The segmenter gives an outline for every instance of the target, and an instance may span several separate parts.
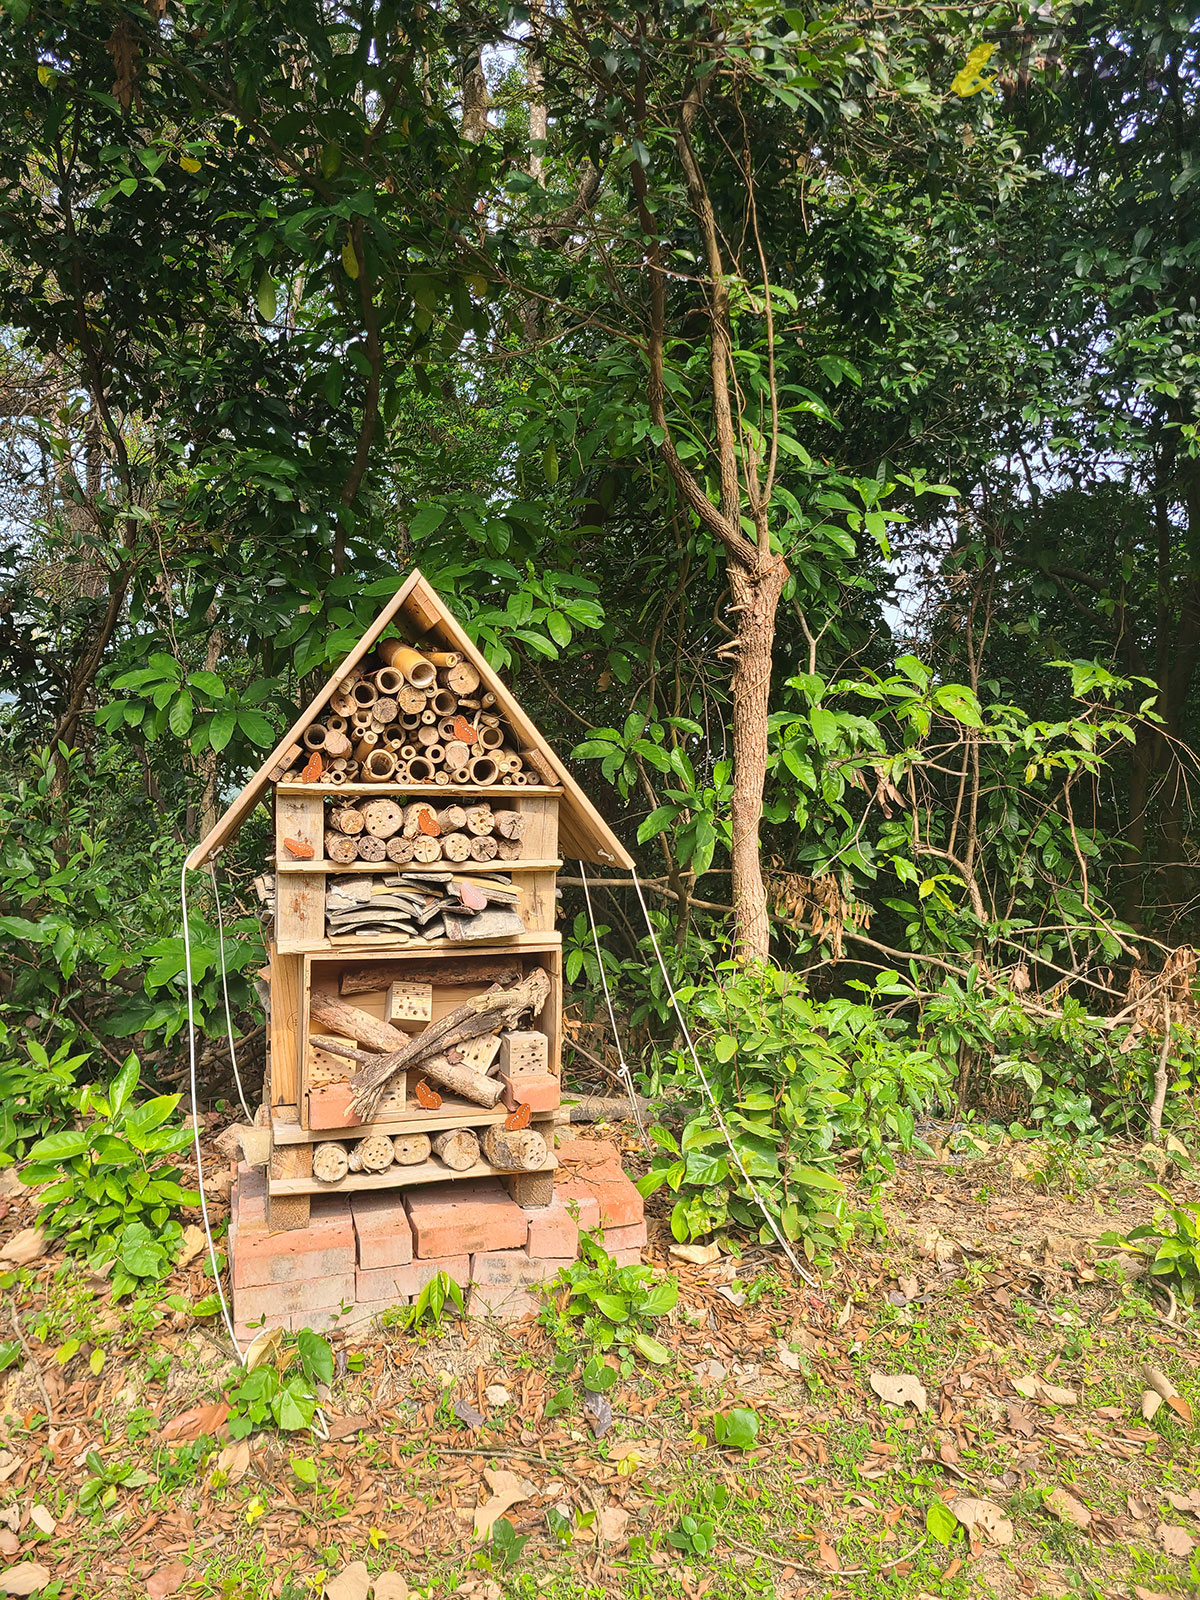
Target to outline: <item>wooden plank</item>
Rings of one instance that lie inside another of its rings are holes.
[[[499,785],[490,786],[380,783],[376,784],[349,783],[338,786],[327,784],[303,784],[297,782],[282,782],[275,787],[278,794],[329,797],[372,795],[431,796],[444,800],[465,798],[477,800],[482,799],[512,803],[526,796],[541,797],[564,794],[562,788],[545,786],[508,787]]]
[[[433,612],[440,618],[432,630],[442,642],[464,655],[478,671],[486,687],[495,695],[497,709],[510,722],[521,746],[537,749],[557,774],[565,792],[566,802],[560,823],[565,853],[601,866],[618,866],[632,871],[634,861],[568,770],[539,732],[510,691],[419,571],[418,578],[405,602],[404,613],[416,622],[419,615]]]
[[[215,855],[237,832],[262,796],[269,783],[268,775],[290,745],[294,743],[329,700],[346,676],[368,652],[389,624],[400,612],[409,598],[424,581],[419,569],[414,569],[315,697],[306,707],[220,819],[187,858],[186,867],[192,871]]]
[[[535,1021],[535,1027],[546,1035],[548,1042],[548,1069],[561,1080],[563,977],[562,953],[561,947],[547,953],[547,958],[543,964],[551,980],[551,991],[541,1013]]]
[[[556,875],[554,870],[528,873],[518,880],[521,896],[518,909],[528,931],[554,931],[557,904],[555,891]]]
[[[557,857],[559,853],[559,799],[540,795],[532,796],[525,790],[521,801],[514,807],[525,820],[525,830],[521,842],[523,850],[532,858]]]
[[[271,1097],[273,1106],[297,1106],[299,1102],[299,1010],[302,962],[297,955],[281,952],[273,941],[269,948],[271,1006],[270,1015]]]
[[[374,1134],[392,1134],[417,1131],[432,1132],[459,1127],[482,1127],[501,1123],[511,1114],[503,1104],[489,1110],[443,1091],[443,1103],[438,1111],[423,1111],[418,1108],[401,1115],[379,1118],[369,1123],[355,1125],[346,1129],[307,1129],[292,1123],[273,1122],[272,1129],[275,1144],[280,1147],[319,1142],[331,1139],[358,1138]],[[533,1123],[543,1120],[535,1116]]]
[[[377,863],[358,861],[346,864],[317,859],[311,862],[277,861],[275,871],[285,873],[300,873],[318,871],[328,874],[402,873],[406,875],[443,873],[449,870],[458,875],[478,874],[487,877],[541,871],[557,872],[564,865],[560,859],[540,858],[527,860],[453,863],[442,861],[428,866],[412,863],[399,865],[391,860]]]
[[[304,873],[290,874],[275,884],[275,937],[280,947],[284,949],[325,935],[325,882],[323,873],[311,871]],[[318,852],[323,849],[323,809],[320,801],[312,798],[276,795],[276,860],[286,856],[285,837],[311,846]]]
[[[384,1189],[413,1187],[434,1182],[513,1176],[505,1169],[499,1169],[481,1159],[477,1164],[463,1171],[455,1171],[434,1160],[410,1166],[394,1166],[381,1173],[364,1173],[350,1174],[338,1182],[330,1184],[309,1178],[268,1178],[268,1194],[272,1197],[324,1194],[339,1194]],[[339,1142],[357,1137],[357,1129],[347,1133],[329,1129],[327,1138]],[[535,1170],[541,1173],[553,1172],[558,1167],[558,1159],[548,1152],[547,1164]]]
[[[414,937],[406,943],[390,942],[388,936],[380,934],[340,937],[334,940],[325,938],[285,943],[280,939],[278,947],[282,953],[293,955],[312,954],[350,955],[375,954],[393,956],[399,959],[411,956],[428,956],[430,952],[448,955],[477,955],[485,952],[505,954],[515,951],[547,949],[561,945],[561,935],[548,931],[532,931],[513,935],[501,943],[449,945],[443,941]]]

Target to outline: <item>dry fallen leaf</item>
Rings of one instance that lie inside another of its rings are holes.
[[[370,1578],[366,1564],[360,1560],[349,1565],[334,1577],[326,1580],[324,1587],[324,1600],[367,1600],[370,1588]]]
[[[242,1439],[231,1442],[223,1448],[217,1458],[216,1469],[224,1475],[224,1484],[231,1485],[238,1483],[249,1468],[250,1458],[250,1445],[248,1439]]]
[[[3,1252],[0,1258],[0,1268],[5,1269],[27,1265],[38,1259],[45,1253],[47,1237],[43,1230],[36,1227],[21,1229],[3,1248]]]
[[[0,1555],[7,1558],[16,1554],[20,1546],[20,1541],[15,1532],[7,1528],[0,1528]]]
[[[824,1537],[818,1535],[818,1560],[821,1566],[832,1572],[838,1571],[840,1565],[837,1553],[833,1546],[828,1543]]]
[[[607,1506],[600,1512],[597,1522],[600,1542],[613,1546],[614,1553],[624,1547],[627,1542],[626,1530],[631,1514],[621,1507]]]
[[[900,1405],[911,1402],[921,1414],[927,1411],[927,1391],[915,1374],[888,1375],[874,1372],[868,1375],[871,1388],[880,1399],[886,1403]]]
[[[969,1496],[956,1496],[949,1504],[949,1508],[963,1527],[970,1533],[979,1533],[996,1545],[1010,1545],[1014,1538],[1014,1527],[1012,1521],[1005,1516],[999,1506],[990,1500]]]
[[[1193,1487],[1186,1496],[1172,1491],[1165,1491],[1165,1497],[1175,1510],[1186,1512],[1190,1512],[1200,1518],[1200,1488]]]
[[[491,1491],[491,1498],[482,1506],[477,1509],[474,1516],[474,1531],[477,1538],[486,1538],[490,1533],[494,1522],[514,1505],[537,1494],[536,1486],[531,1482],[510,1471],[485,1469],[484,1476]]]
[[[181,1561],[176,1561],[156,1571],[147,1581],[146,1592],[149,1600],[164,1600],[177,1593],[187,1576],[188,1570],[187,1564]]]
[[[1155,1390],[1148,1389],[1143,1392],[1141,1403],[1141,1416],[1147,1423],[1152,1421],[1163,1403],[1163,1397]]]
[[[54,1518],[45,1506],[39,1503],[34,1505],[30,1513],[30,1519],[34,1526],[48,1536],[55,1532],[56,1522]]]
[[[1030,1374],[1022,1378],[1011,1380],[1015,1390],[1023,1396],[1043,1404],[1072,1405],[1077,1403],[1078,1397],[1076,1391],[1052,1384],[1034,1374]]]
[[[186,1267],[206,1249],[207,1240],[203,1229],[191,1223],[184,1229],[180,1253],[175,1262],[176,1268]]]
[[[720,1252],[718,1244],[714,1241],[707,1244],[672,1244],[669,1248],[669,1255],[673,1258],[684,1262],[701,1266],[711,1264],[719,1258]]]
[[[788,1347],[782,1340],[777,1347],[777,1360],[782,1366],[791,1371],[796,1372],[800,1370],[800,1357]]]
[[[1172,1600],[1172,1597],[1161,1591],[1154,1591],[1138,1585],[1134,1585],[1134,1593],[1138,1600]]]
[[[388,1570],[377,1575],[374,1580],[372,1592],[374,1600],[408,1600],[409,1589],[406,1580],[396,1570]]]
[[[1045,1504],[1062,1522],[1073,1525],[1081,1529],[1087,1528],[1091,1521],[1091,1512],[1076,1498],[1060,1487],[1055,1487],[1046,1497]]]
[[[38,1562],[23,1562],[0,1573],[0,1592],[18,1596],[29,1596],[47,1585],[51,1579],[50,1569]]]
[[[1026,1438],[1032,1438],[1036,1430],[1036,1424],[1032,1415],[1021,1407],[1009,1401],[1006,1405],[1006,1412],[1008,1425],[1011,1430]]]
[[[282,1345],[283,1333],[279,1328],[263,1328],[253,1339],[245,1352],[244,1365],[247,1372],[252,1371],[273,1357]]]
[[[1183,1528],[1163,1523],[1156,1527],[1155,1534],[1166,1553],[1175,1557],[1186,1558],[1196,1546],[1196,1542]]]
[[[171,1442],[190,1443],[204,1436],[216,1437],[224,1426],[231,1409],[227,1402],[214,1402],[208,1405],[189,1409],[165,1424],[158,1436],[161,1443]]]

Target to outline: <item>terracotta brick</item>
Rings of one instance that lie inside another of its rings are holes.
[[[641,1223],[644,1219],[644,1203],[642,1197],[631,1180],[619,1169],[580,1177],[579,1181],[595,1196],[599,1207],[600,1223],[605,1228],[621,1228]]]
[[[317,1280],[352,1273],[355,1263],[354,1234],[348,1200],[338,1196],[313,1197],[309,1226],[273,1233],[255,1227],[246,1229],[240,1214],[231,1222],[230,1247],[234,1290],[298,1281]]]
[[[234,1313],[237,1320],[250,1323],[265,1315],[268,1324],[274,1325],[276,1317],[297,1313],[337,1310],[343,1303],[353,1304],[355,1297],[355,1278],[353,1270],[332,1276],[316,1277],[305,1276],[249,1287],[234,1287]]]
[[[621,1267],[631,1265],[637,1265],[642,1263],[642,1251],[640,1247],[614,1249],[609,1252],[616,1266]]]
[[[626,1226],[605,1228],[602,1234],[603,1247],[610,1252],[626,1249],[641,1249],[648,1244],[648,1232],[646,1222],[642,1222]]]
[[[468,1315],[475,1317],[491,1317],[505,1321],[517,1320],[530,1315],[536,1315],[540,1308],[540,1301],[528,1289],[511,1285],[472,1285],[467,1303]]]
[[[411,1229],[401,1192],[357,1193],[350,1198],[357,1245],[357,1266],[363,1270],[407,1265],[413,1258],[413,1242]]]
[[[352,1306],[344,1313],[338,1308],[326,1310],[311,1309],[307,1311],[280,1314],[262,1321],[255,1319],[240,1321],[235,1318],[235,1337],[244,1348],[265,1327],[277,1327],[291,1333],[307,1327],[317,1332],[342,1331],[362,1327],[371,1322],[383,1307],[374,1305]]]
[[[354,1091],[349,1081],[311,1088],[308,1094],[308,1128],[313,1129],[325,1129],[349,1127],[358,1125],[361,1119],[351,1113],[349,1107]]]
[[[416,1261],[403,1265],[370,1269],[359,1268],[356,1272],[356,1299],[360,1305],[373,1302],[379,1305],[404,1303],[415,1297],[442,1270],[465,1291],[470,1281],[471,1271],[470,1256],[464,1255]]]
[[[405,1201],[413,1234],[415,1258],[421,1260],[491,1250],[524,1247],[528,1233],[528,1218],[496,1179],[476,1179],[419,1187],[406,1192]]]
[[[471,1258],[471,1283],[490,1287],[504,1284],[530,1286],[550,1282],[561,1268],[570,1264],[574,1257],[549,1258],[545,1257],[533,1258],[525,1249],[474,1253]]]
[[[560,1104],[561,1096],[559,1079],[550,1074],[506,1077],[501,1078],[505,1085],[504,1102],[510,1111],[515,1110],[521,1105],[528,1104],[532,1112],[543,1112],[555,1109]]]
[[[621,1167],[621,1156],[617,1148],[611,1141],[574,1137],[565,1137],[556,1145],[555,1153],[563,1166],[583,1165],[590,1168],[609,1166]]]
[[[592,1233],[600,1227],[600,1206],[594,1190],[581,1179],[571,1175],[569,1168],[566,1176],[560,1167],[555,1184],[555,1203],[563,1203],[568,1210],[568,1214],[575,1214],[580,1231]]]
[[[579,1226],[565,1202],[557,1197],[550,1207],[528,1212],[529,1226],[527,1249],[531,1257],[577,1257],[579,1244]]]

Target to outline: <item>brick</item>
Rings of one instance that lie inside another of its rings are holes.
[[[263,1227],[244,1225],[241,1202],[230,1224],[230,1252],[234,1291],[296,1280],[321,1279],[352,1273],[355,1263],[354,1233],[348,1202],[343,1196],[312,1197],[308,1226],[280,1232],[269,1232]]]
[[[620,1267],[641,1264],[642,1260],[642,1251],[640,1247],[614,1249],[609,1252],[616,1266]]]
[[[411,1229],[401,1193],[369,1192],[351,1195],[351,1203],[357,1246],[357,1266],[362,1269],[386,1268],[406,1265],[413,1260],[413,1241]]]
[[[471,1317],[491,1317],[505,1321],[517,1320],[529,1315],[536,1315],[540,1308],[540,1301],[527,1289],[518,1286],[504,1285],[472,1285],[467,1302],[467,1312]]]
[[[273,1325],[275,1317],[312,1311],[333,1311],[344,1303],[353,1304],[355,1297],[355,1278],[353,1270],[332,1276],[316,1277],[305,1276],[248,1287],[234,1287],[234,1313],[239,1321],[254,1321],[263,1316]]]
[[[560,1081],[551,1074],[516,1076],[502,1076],[505,1087],[504,1102],[510,1111],[516,1110],[519,1106],[527,1104],[533,1112],[542,1112],[555,1109],[561,1102]]]
[[[627,1249],[641,1249],[648,1244],[648,1230],[644,1219],[642,1222],[625,1226],[604,1228],[602,1235],[603,1247],[610,1252]]]
[[[579,1226],[565,1202],[557,1198],[552,1205],[543,1209],[528,1213],[529,1227],[527,1249],[530,1256],[565,1257],[575,1258],[578,1254],[579,1240]]]
[[[570,1265],[574,1257],[550,1258],[534,1258],[524,1249],[517,1250],[482,1252],[473,1254],[471,1258],[471,1283],[486,1286],[517,1285],[526,1287],[551,1281],[562,1267]]]
[[[641,1196],[632,1182],[616,1165],[596,1168],[571,1165],[565,1171],[560,1167],[555,1189],[557,1197],[578,1202],[581,1212],[581,1228],[592,1226],[582,1218],[585,1208],[589,1214],[591,1209],[586,1204],[587,1198],[593,1200],[598,1208],[599,1222],[604,1227],[624,1227],[640,1223],[644,1218],[644,1204]]]
[[[420,1260],[525,1246],[529,1226],[524,1212],[495,1179],[475,1179],[418,1187],[406,1192],[405,1201],[413,1234],[414,1257]]]
[[[311,1309],[307,1311],[278,1314],[263,1321],[253,1317],[243,1321],[235,1319],[235,1337],[243,1347],[266,1327],[278,1327],[287,1332],[295,1332],[302,1328],[309,1328],[316,1332],[344,1331],[365,1326],[384,1308],[380,1305],[351,1306],[344,1314],[339,1308],[325,1310]]]
[[[580,1165],[590,1168],[610,1166],[620,1167],[621,1157],[617,1148],[611,1141],[574,1137],[567,1137],[560,1140],[555,1151],[561,1165],[572,1166]]]
[[[467,1289],[471,1275],[471,1260],[468,1255],[416,1261],[403,1265],[370,1269],[359,1268],[355,1273],[357,1303],[397,1304],[416,1297],[439,1272],[444,1271],[460,1288]]]
[[[600,1227],[600,1211],[599,1202],[594,1191],[580,1179],[569,1175],[564,1177],[560,1168],[554,1188],[555,1202],[565,1204],[569,1215],[575,1215],[579,1231],[594,1232]]]
[[[351,1113],[350,1105],[354,1092],[350,1082],[341,1082],[310,1088],[308,1095],[308,1128],[313,1129],[327,1129],[357,1126],[361,1119]]]

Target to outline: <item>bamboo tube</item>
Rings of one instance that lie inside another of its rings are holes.
[[[481,726],[499,727],[501,724],[501,720],[499,716],[495,714],[481,714],[478,720]]]
[[[517,786],[526,786],[529,780],[528,775],[521,771],[517,771],[511,774],[512,783]]]
[[[347,761],[344,769],[347,782],[354,782],[358,775],[360,768],[360,763],[355,759]]]
[[[465,766],[454,771],[452,775],[452,780],[455,785],[465,785],[469,783],[470,779],[469,769]]]
[[[396,668],[413,687],[422,689],[433,685],[436,680],[436,667],[416,649],[400,640],[386,640],[378,647],[380,655],[390,667]]]
[[[409,772],[407,762],[401,759],[397,764],[395,781],[401,784],[409,783]]]
[[[333,759],[343,759],[350,755],[352,747],[350,740],[344,732],[338,730],[326,728],[323,753]]]
[[[331,708],[338,716],[347,717],[352,714],[355,704],[351,695],[346,689],[340,689],[331,696],[330,703]]]
[[[395,698],[380,698],[372,708],[373,719],[376,727],[384,727],[393,722],[398,714],[398,707]]]
[[[378,743],[378,733],[373,730],[366,730],[359,737],[354,747],[354,757],[361,765],[373,751]]]
[[[410,743],[405,743],[400,748],[399,754],[402,760],[406,762],[410,761],[421,753],[416,746]]]
[[[431,650],[426,652],[427,659],[437,668],[449,668],[457,665],[462,658],[460,653],[451,651],[443,651]]]
[[[372,783],[383,783],[391,781],[395,775],[397,766],[396,757],[387,750],[377,749],[369,754],[363,770],[363,780]]]
[[[319,723],[312,723],[304,732],[302,736],[302,743],[307,750],[324,750],[327,733],[325,726]]]
[[[401,726],[407,730],[411,730],[421,725],[421,717],[419,712],[402,711],[399,720]]]
[[[373,675],[376,688],[380,695],[386,697],[395,697],[403,686],[405,681],[402,673],[392,666],[387,666],[377,670]]]
[[[496,726],[485,726],[478,732],[478,742],[484,751],[491,751],[502,746],[504,737],[502,730]]]
[[[426,699],[423,691],[406,684],[397,693],[396,698],[403,712],[415,715],[419,715],[425,709]]]
[[[454,736],[455,716],[444,716],[437,721],[437,730],[440,737],[446,741],[452,740]]]
[[[421,714],[420,720],[422,725],[429,726],[435,724],[437,720],[435,713],[427,708]]]
[[[511,773],[504,772],[499,779],[500,786],[510,787],[513,786],[513,778]]]
[[[367,730],[371,728],[373,720],[370,709],[356,708],[351,718],[351,731],[356,734]]]
[[[353,686],[352,697],[355,703],[359,708],[364,709],[373,706],[378,697],[377,689],[369,680],[361,679]]]
[[[495,694],[490,691],[484,691],[480,697],[481,706],[485,708],[490,708],[496,704]]]
[[[330,770],[325,776],[324,780],[334,786],[343,785],[348,781],[344,771],[340,770]]]
[[[433,781],[434,769],[431,763],[423,757],[414,757],[408,761],[409,781],[413,783],[428,783]]]
[[[450,776],[444,769],[438,768],[434,774],[434,784],[444,787],[449,786],[451,781]]]
[[[423,724],[415,731],[418,743],[426,747],[437,744],[439,740],[439,730],[435,725]]]
[[[481,756],[473,759],[469,764],[470,780],[480,786],[485,786],[495,782],[498,775],[498,770],[496,762],[488,756]]]
[[[439,717],[452,716],[457,709],[457,702],[455,697],[449,690],[439,689],[431,698],[429,703],[431,707]]]
[[[444,760],[445,754],[444,748],[439,744],[434,743],[426,746],[423,753],[426,759],[436,765],[441,765]]]
[[[327,730],[332,731],[338,731],[342,732],[346,731],[347,724],[345,716],[333,713],[326,716],[325,723]]]

